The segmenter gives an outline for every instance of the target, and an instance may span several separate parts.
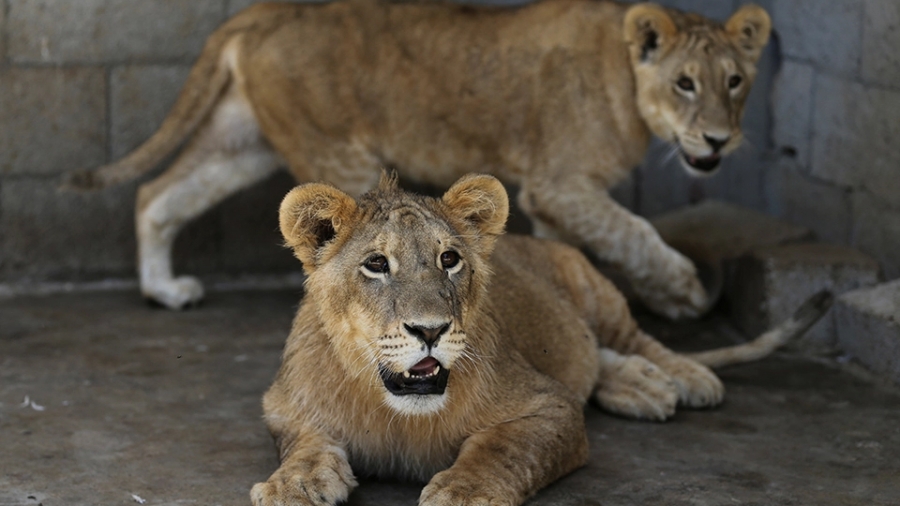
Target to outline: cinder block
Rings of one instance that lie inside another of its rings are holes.
[[[866,192],[854,192],[852,198],[854,222],[852,244],[872,255],[880,261],[885,271],[886,277],[890,279],[900,276],[900,209],[888,207]]]
[[[134,185],[127,185],[92,194],[58,193],[55,179],[23,178],[3,181],[0,191],[0,235],[4,238],[0,258],[4,258],[0,277],[10,280],[36,279],[41,280],[65,280],[106,276],[133,276],[135,271],[135,244],[133,226]]]
[[[22,281],[26,280],[49,281],[88,280],[110,277],[133,278],[136,274],[137,253],[134,229],[134,206],[137,181],[93,193],[58,193],[56,179],[23,178],[1,181],[0,194],[0,281]],[[177,274],[189,273],[202,275],[220,272],[221,213],[217,209],[189,224],[178,236],[173,253],[174,266]],[[231,232],[236,236],[243,232],[254,237],[254,231],[245,224],[243,229]]]
[[[815,79],[814,100],[812,123],[812,139],[811,174],[821,179],[845,186],[857,186],[863,181],[858,156],[866,156],[861,152],[862,144],[871,144],[858,136],[867,130],[866,122],[874,116],[873,105],[864,86],[856,82],[819,74]]]
[[[728,19],[734,10],[731,2],[718,0],[663,0],[658,3],[666,6],[671,7],[687,12],[694,12],[713,19],[724,21]]]
[[[900,164],[900,144],[893,141],[900,136],[900,124],[897,120],[896,111],[900,110],[900,92],[870,87],[854,82],[818,74],[816,81],[815,103],[812,123],[813,127],[813,152],[811,173],[815,176],[844,186],[862,186],[875,195],[889,202],[894,201],[900,196],[900,179],[897,175],[897,168]]]
[[[887,375],[900,384],[900,279],[874,287],[855,291],[845,294],[837,300],[835,307],[835,321],[841,347],[874,371]]]
[[[775,3],[772,15],[774,26],[780,38],[782,49],[785,55],[796,58],[811,61],[816,64],[843,74],[855,75],[858,71],[861,51],[861,26],[863,2],[859,0],[783,0]]]
[[[828,242],[849,244],[852,225],[852,207],[849,189],[824,182],[803,174],[792,160],[783,160],[772,166],[768,174],[769,184],[768,193],[774,203],[773,212],[788,221],[812,229],[818,238]]]
[[[752,149],[737,150],[725,158],[718,174],[710,178],[697,179],[692,177],[689,181],[691,188],[690,194],[691,202],[696,202],[704,200],[720,200],[751,210],[760,210],[765,208],[765,197],[764,193],[765,173],[770,163],[761,160],[759,152]],[[751,131],[747,128],[744,133],[753,138],[760,134],[760,130]]]
[[[101,165],[106,160],[106,87],[103,70],[95,68],[59,68],[25,69],[12,67],[0,71],[0,161],[0,175],[56,175],[65,171]]]
[[[93,63],[193,59],[199,52],[206,38],[225,18],[224,0],[77,0],[9,0],[8,23],[9,58],[14,62]]]
[[[644,160],[638,169],[639,175],[638,191],[639,195],[639,205],[638,210],[641,215],[653,217],[687,206],[692,202],[692,188],[696,198],[706,195],[702,190],[702,182],[687,175],[681,166],[677,156],[671,156],[671,147],[654,137]]]
[[[232,16],[251,5],[269,0],[225,0],[226,2],[228,15]],[[279,0],[295,3],[325,3],[331,0]]]
[[[862,76],[865,80],[888,86],[895,87],[900,77],[900,54],[897,50],[900,46],[900,4],[895,0],[866,0],[865,5],[865,14],[863,22],[862,69]]]
[[[0,2],[0,66],[4,66],[2,65],[5,64],[7,55],[6,50],[6,35],[7,31],[5,19],[6,15],[4,5]]]
[[[114,158],[122,157],[148,139],[160,125],[178,96],[190,70],[189,66],[130,65],[116,68],[111,73],[111,132],[112,154]]]
[[[837,295],[862,287],[875,285],[879,280],[879,265],[874,259],[849,247],[817,243],[800,243],[754,249],[734,262],[732,280],[726,290],[732,317],[737,326],[748,335],[755,336],[785,320],[809,297],[821,290],[826,289]],[[823,318],[811,328],[797,344],[801,348],[815,352],[832,350],[836,342],[834,324],[830,318]]]
[[[706,201],[700,204],[675,211],[650,221],[666,242],[677,248],[681,247],[702,254],[704,258],[734,259],[755,248],[811,239],[813,235],[809,229],[787,223],[772,217],[748,209],[717,201]]]
[[[222,252],[222,206],[216,206],[188,224],[179,232],[174,243],[172,255],[173,269],[176,276],[184,274],[201,276],[222,272],[220,259]]]
[[[773,106],[773,138],[779,148],[793,150],[795,160],[802,166],[808,166],[810,154],[809,138],[811,125],[810,120],[812,111],[813,81],[814,71],[811,65],[789,61],[783,61],[781,69],[775,81],[772,98]]]
[[[281,172],[261,183],[226,200],[221,206],[221,240],[220,265],[222,269],[229,272],[250,273],[268,273],[300,271],[301,265],[287,248],[283,247],[284,240],[278,226],[278,208],[283,197],[298,183],[286,172]]]

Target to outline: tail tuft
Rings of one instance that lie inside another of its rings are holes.
[[[802,329],[798,330],[798,333],[802,333],[822,317],[828,310],[831,306],[834,300],[833,294],[827,290],[822,290],[805,301],[793,314],[792,318]]]
[[[834,297],[829,291],[824,290],[817,293],[805,301],[790,318],[753,340],[744,344],[697,353],[687,355],[708,367],[718,367],[761,359],[792,340],[797,338],[805,332],[825,314],[833,303]]]

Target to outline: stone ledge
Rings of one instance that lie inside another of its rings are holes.
[[[729,303],[730,313],[736,325],[749,336],[758,335],[785,320],[808,298],[821,290],[826,289],[837,295],[860,288],[874,285],[879,281],[880,271],[876,260],[850,247],[819,243],[802,243],[758,248],[734,261],[725,296]],[[832,317],[826,316],[812,327],[794,346],[811,353],[832,351],[838,341]]]
[[[748,209],[719,201],[709,200],[697,205],[673,211],[651,221],[665,242],[678,249],[685,249],[690,253],[695,252],[705,259],[715,258],[721,260],[734,259],[757,247],[776,245],[812,239],[813,235],[809,229],[791,224],[770,216]]]
[[[835,307],[835,321],[840,346],[846,351],[872,370],[890,377],[894,381],[900,384],[900,279],[873,287],[849,292],[838,298]]]

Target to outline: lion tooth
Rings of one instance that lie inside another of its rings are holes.
[[[403,376],[408,379],[409,377],[410,379],[411,375],[409,371],[404,371]]]
[[[435,366],[435,368],[432,374],[433,375],[437,375],[440,371],[440,366]]]

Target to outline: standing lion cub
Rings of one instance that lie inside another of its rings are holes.
[[[250,494],[255,505],[332,505],[345,500],[357,483],[353,474],[404,477],[428,482],[418,502],[421,506],[518,505],[541,488],[585,463],[588,453],[582,406],[591,398],[610,411],[632,417],[661,420],[673,415],[677,403],[693,407],[718,405],[724,395],[723,384],[703,363],[717,365],[760,358],[810,325],[820,316],[828,298],[814,299],[784,325],[747,344],[686,357],[670,351],[637,327],[621,294],[575,248],[525,236],[501,237],[508,211],[507,195],[499,181],[489,176],[465,176],[439,200],[401,192],[390,177],[357,200],[328,184],[306,184],[291,191],[280,206],[280,228],[307,273],[306,293],[285,346],[282,365],[263,402],[266,421],[278,448],[282,464],[266,482],[255,485]]]
[[[740,121],[760,54],[770,35],[770,19],[762,8],[745,4],[725,24],[651,4],[622,4],[600,0],[547,0],[516,8],[469,7],[440,2],[385,2],[356,0],[313,5],[265,3],[248,8],[211,34],[174,107],[158,131],[136,151],[97,172],[78,173],[71,182],[77,187],[97,188],[143,174],[183,144],[184,150],[164,175],[140,187],[136,212],[141,290],[147,296],[176,309],[203,297],[202,284],[192,276],[173,277],[171,247],[183,225],[235,192],[264,179],[283,164],[301,182],[325,180],[356,197],[375,185],[381,166],[395,166],[406,178],[445,187],[469,171],[489,173],[520,188],[519,205],[533,221],[537,235],[560,236],[620,268],[648,307],[671,317],[697,315],[708,303],[692,262],[665,244],[650,224],[616,204],[606,192],[642,161],[652,133],[676,147],[687,171],[694,175],[710,175],[742,141]]]

